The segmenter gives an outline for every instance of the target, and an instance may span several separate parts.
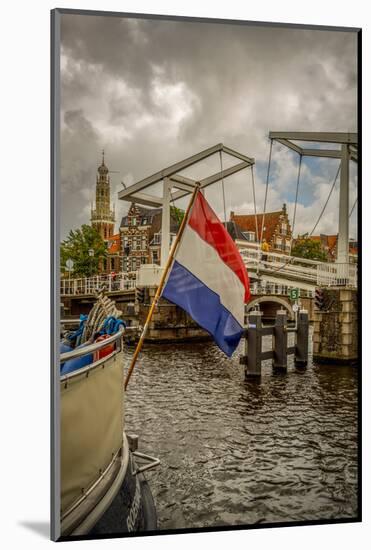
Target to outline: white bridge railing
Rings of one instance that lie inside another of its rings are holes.
[[[108,292],[123,291],[132,290],[136,288],[136,279],[134,278],[129,279],[126,273],[121,273],[114,275],[99,275],[87,278],[67,279],[61,279],[60,290],[61,296],[86,295],[92,295],[104,286]]]
[[[295,287],[296,283],[290,285],[273,283],[268,281],[263,280],[258,282],[256,281],[251,284],[250,289],[252,295],[257,296],[262,295],[264,296],[269,295],[288,296],[290,289]],[[311,299],[314,295],[315,290],[300,289],[300,297],[303,298],[307,297]]]
[[[357,287],[357,264],[351,263],[329,263],[327,264],[321,264],[317,266],[317,284],[327,286],[346,286]]]
[[[318,285],[331,286],[346,286],[357,287],[357,264],[353,263],[328,263],[290,256],[283,254],[269,252],[265,253],[258,248],[244,248],[240,247],[239,249],[245,264],[249,271],[261,272],[266,275],[270,274],[276,278],[289,278],[313,283],[314,286]]]
[[[240,248],[240,253],[249,272],[262,272],[266,277],[270,275],[275,278],[272,282],[262,281],[259,287],[252,285],[253,294],[267,293],[274,294],[287,294],[289,288],[293,286],[296,281],[310,282],[314,286],[344,286],[357,287],[357,264],[353,263],[344,264],[336,263],[326,263],[275,253],[263,253],[259,248]],[[92,295],[104,285],[108,292],[132,290],[136,288],[137,273],[132,271],[130,279],[127,273],[119,273],[115,275],[99,275],[87,278],[67,279],[61,279],[60,291],[62,296],[83,295]],[[284,280],[287,276],[294,284],[288,285]],[[282,284],[277,284],[276,279],[282,279]]]

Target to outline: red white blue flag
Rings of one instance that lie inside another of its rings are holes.
[[[216,343],[225,354],[230,357],[238,345],[243,332],[244,316],[244,305],[250,298],[249,278],[240,254],[232,239],[202,194],[198,192],[172,263],[162,294],[164,298],[176,304],[184,310],[203,328],[212,335]]]

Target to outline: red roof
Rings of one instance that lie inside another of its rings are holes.
[[[260,239],[262,227],[263,217],[264,215],[264,225],[265,229],[263,233],[263,238],[270,242],[273,236],[275,228],[279,222],[282,211],[275,212],[268,212],[264,214],[257,214],[258,235],[257,237],[259,241]],[[231,221],[235,222],[243,232],[251,231],[256,233],[256,223],[255,214],[247,215],[237,215],[231,212]]]
[[[108,239],[108,244],[107,251],[108,249],[108,254],[112,254],[119,253],[120,249],[120,234],[115,234],[117,235],[114,235]]]
[[[335,258],[336,254],[338,235],[320,235],[318,236],[310,236],[309,238],[314,241],[319,241],[324,248],[328,249],[328,253]],[[357,255],[358,253],[358,247],[353,245],[352,240],[349,244],[349,253]]]

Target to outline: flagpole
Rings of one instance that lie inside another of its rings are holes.
[[[136,363],[137,358],[143,345],[145,336],[147,332],[149,324],[163,288],[165,280],[177,247],[179,243],[189,216],[189,214],[195,200],[200,185],[197,181],[186,211],[175,239],[170,251],[161,279],[146,319],[142,332],[132,359],[124,384],[124,390],[126,391],[127,387]]]

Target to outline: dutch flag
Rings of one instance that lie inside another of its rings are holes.
[[[244,305],[250,298],[249,278],[240,254],[229,234],[201,193],[197,192],[195,200],[175,254],[161,296],[183,309],[204,329],[212,335],[216,343],[225,354],[230,357],[238,345],[243,332],[244,316]]]

